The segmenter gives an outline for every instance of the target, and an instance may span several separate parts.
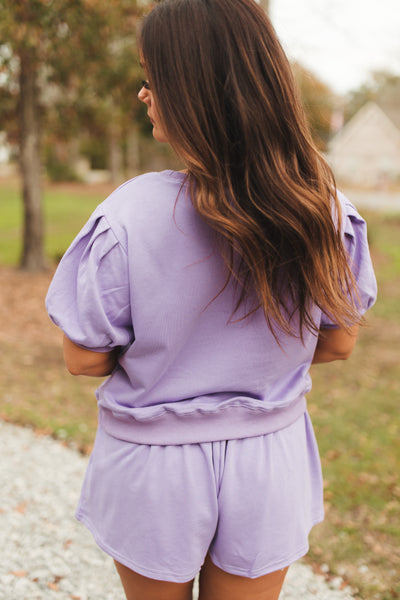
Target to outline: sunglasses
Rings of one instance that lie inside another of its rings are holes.
[[[142,80],[141,83],[142,83],[142,87],[146,89],[146,90],[150,90],[151,89],[150,86],[149,82],[146,80]]]

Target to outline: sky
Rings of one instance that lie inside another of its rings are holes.
[[[337,94],[343,94],[358,87],[369,78],[370,72],[374,70],[387,70],[400,75],[400,0],[270,0],[270,15],[277,34],[289,58],[300,62],[330,86]]]

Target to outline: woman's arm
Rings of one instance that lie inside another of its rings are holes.
[[[312,364],[316,364],[329,362],[337,360],[345,360],[349,358],[354,348],[358,334],[359,326],[355,324],[351,329],[349,333],[342,329],[331,328],[321,329],[313,359]]]
[[[108,352],[96,352],[84,349],[77,345],[64,335],[63,342],[64,360],[68,370],[73,375],[85,375],[95,377],[103,377],[111,374],[116,364],[119,348],[116,348]]]

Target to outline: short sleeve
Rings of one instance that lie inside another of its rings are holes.
[[[368,309],[374,304],[377,294],[377,285],[370,254],[367,236],[367,227],[365,221],[359,214],[354,206],[340,193],[339,198],[341,200],[343,213],[343,242],[348,255],[350,266],[352,270],[357,287],[356,293],[357,299],[357,307],[361,318]],[[326,315],[322,314],[321,327],[336,327],[335,323]]]
[[[133,342],[134,337],[130,306],[128,263],[126,252],[121,246],[105,217],[97,210],[68,249],[58,267],[50,286],[46,299],[46,308],[51,319],[73,342],[82,347],[98,352],[107,351],[118,346],[126,346]]]

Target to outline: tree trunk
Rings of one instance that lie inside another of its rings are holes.
[[[23,248],[20,267],[32,271],[45,270],[43,212],[41,175],[40,140],[40,120],[38,104],[37,72],[35,64],[28,52],[21,52],[20,59],[20,104],[19,108],[20,134],[20,164],[23,188],[24,218]]]

